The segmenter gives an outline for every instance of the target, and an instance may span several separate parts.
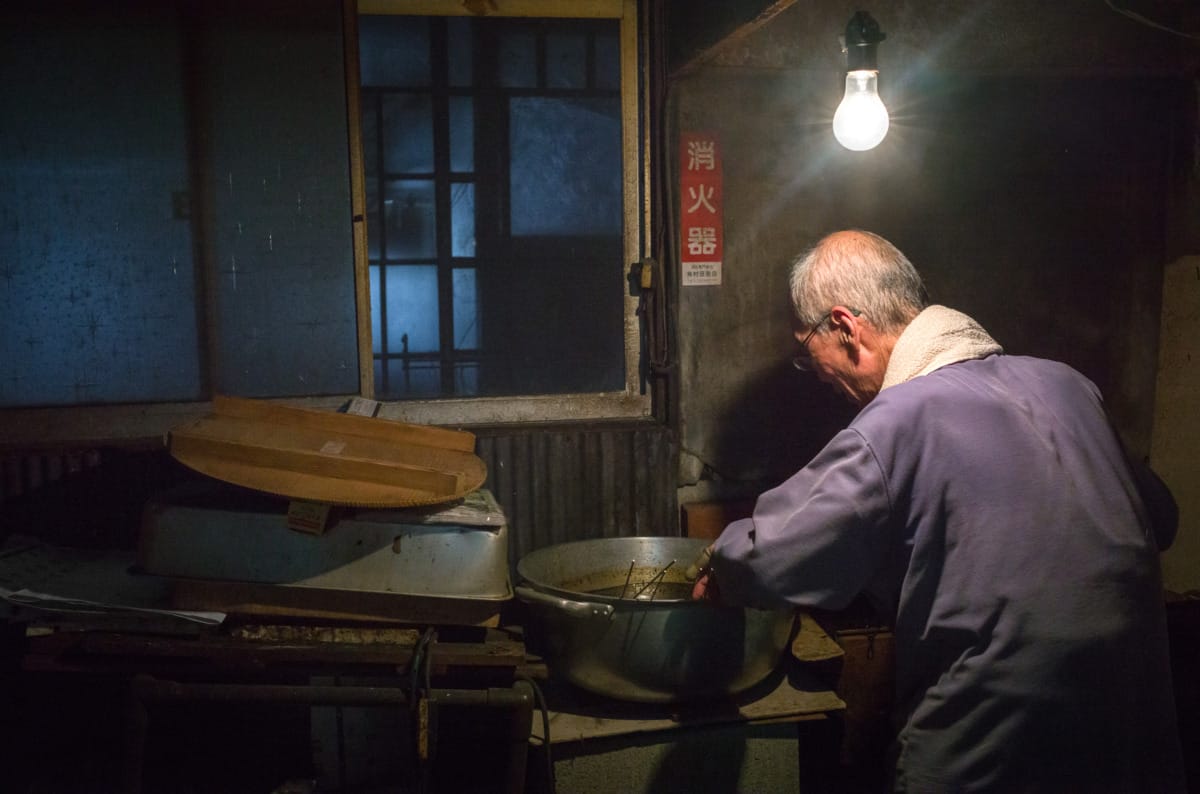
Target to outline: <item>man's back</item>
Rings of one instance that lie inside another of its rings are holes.
[[[1069,368],[1052,362],[1013,356],[995,356],[951,365],[881,392],[847,430],[861,435],[877,459],[891,503],[890,531],[910,544],[911,558],[902,582],[875,582],[871,590],[897,598],[898,699],[907,718],[900,735],[899,785],[913,791],[1182,791],[1156,545],[1144,503],[1092,384]]]

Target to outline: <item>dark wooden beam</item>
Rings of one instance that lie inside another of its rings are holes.
[[[671,71],[671,77],[675,78],[688,74],[714,58],[722,52],[742,41],[769,22],[778,15],[795,4],[798,0],[774,0],[748,21],[739,24],[729,32],[724,34],[718,41],[705,47],[691,56],[683,63]]]

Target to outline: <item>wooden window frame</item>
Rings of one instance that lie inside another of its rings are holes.
[[[637,0],[497,0],[478,2],[448,0],[346,0],[347,95],[351,145],[351,167],[357,295],[359,323],[360,389],[365,396],[374,394],[367,245],[365,179],[362,148],[357,41],[358,14],[559,18],[603,18],[619,20],[623,152],[624,262],[626,266],[648,256],[645,229],[650,228],[648,177],[650,171],[648,142],[644,138],[638,99],[645,94],[639,84]],[[636,312],[638,299],[625,292],[624,305],[625,386],[621,392],[449,398],[385,402],[380,414],[415,422],[444,425],[465,424],[498,424],[512,422],[647,418],[651,412],[651,398],[640,382],[640,327]],[[620,288],[624,273],[614,272],[614,289]]]

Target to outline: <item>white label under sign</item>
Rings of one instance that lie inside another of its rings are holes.
[[[334,455],[340,455],[344,450],[346,445],[345,441],[331,440],[325,443],[320,449],[321,454]]]
[[[681,275],[683,286],[695,286],[718,285],[722,284],[722,262],[683,262]]]

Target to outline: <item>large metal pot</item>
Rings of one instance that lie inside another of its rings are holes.
[[[664,537],[630,537],[578,541],[542,548],[519,560],[517,596],[531,608],[530,640],[541,645],[551,672],[591,692],[619,699],[643,702],[668,702],[703,699],[737,693],[763,680],[775,669],[790,638],[794,615],[792,610],[770,611],[723,606],[691,599],[685,571],[707,545],[700,539]]]

